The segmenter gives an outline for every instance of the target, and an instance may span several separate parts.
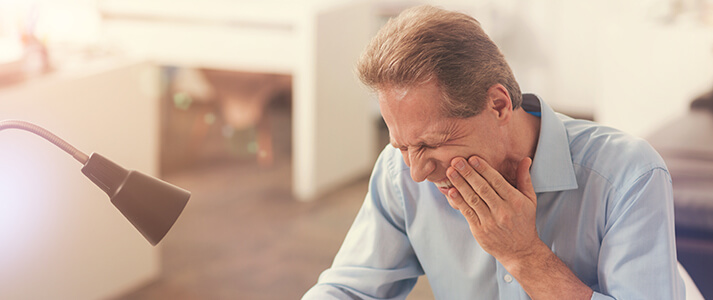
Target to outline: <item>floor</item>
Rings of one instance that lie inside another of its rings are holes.
[[[313,285],[322,271],[329,267],[366,194],[368,177],[360,178],[313,202],[299,202],[290,194],[292,178],[289,146],[284,147],[284,143],[289,141],[289,113],[283,113],[277,122],[275,163],[270,167],[261,166],[254,160],[238,157],[223,156],[220,160],[212,159],[166,175],[164,179],[193,192],[192,197],[179,220],[160,245],[162,269],[160,277],[147,285],[114,298],[118,300],[167,299],[175,300],[210,299],[297,299]],[[423,277],[408,299],[433,299],[427,280]]]

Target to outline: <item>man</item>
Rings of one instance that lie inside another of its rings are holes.
[[[683,281],[678,275],[674,239],[671,181],[661,157],[645,142],[613,129],[554,113],[548,105],[532,94],[522,94],[502,54],[472,17],[427,6],[407,10],[383,27],[360,58],[358,69],[363,82],[377,91],[381,112],[390,132],[391,144],[384,149],[374,168],[366,200],[332,265],[303,299],[404,299],[420,275],[427,275],[436,299],[684,299]]]

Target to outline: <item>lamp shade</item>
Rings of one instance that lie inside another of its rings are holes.
[[[155,245],[160,242],[173,225],[183,210],[190,196],[190,192],[163,181],[136,171],[126,169],[96,153],[92,153],[82,169],[83,173],[93,182],[108,194],[111,201],[115,206],[151,244]]]
[[[45,129],[32,123],[20,120],[0,120],[0,131],[7,129],[16,129],[25,130],[37,134],[60,148],[84,165],[82,171],[88,178],[108,194],[112,202],[119,210],[153,246],[160,242],[173,225],[183,210],[190,196],[190,192],[160,180],[136,171],[127,170],[97,153],[93,153],[89,157],[62,139]]]

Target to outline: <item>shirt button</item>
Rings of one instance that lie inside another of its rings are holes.
[[[511,275],[507,274],[504,277],[505,282],[510,283],[513,281],[513,277]]]

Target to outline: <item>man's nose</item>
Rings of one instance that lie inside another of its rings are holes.
[[[409,154],[409,163],[410,171],[412,179],[416,182],[421,182],[425,180],[434,170],[435,164],[432,160],[422,157],[418,157],[411,152]]]

